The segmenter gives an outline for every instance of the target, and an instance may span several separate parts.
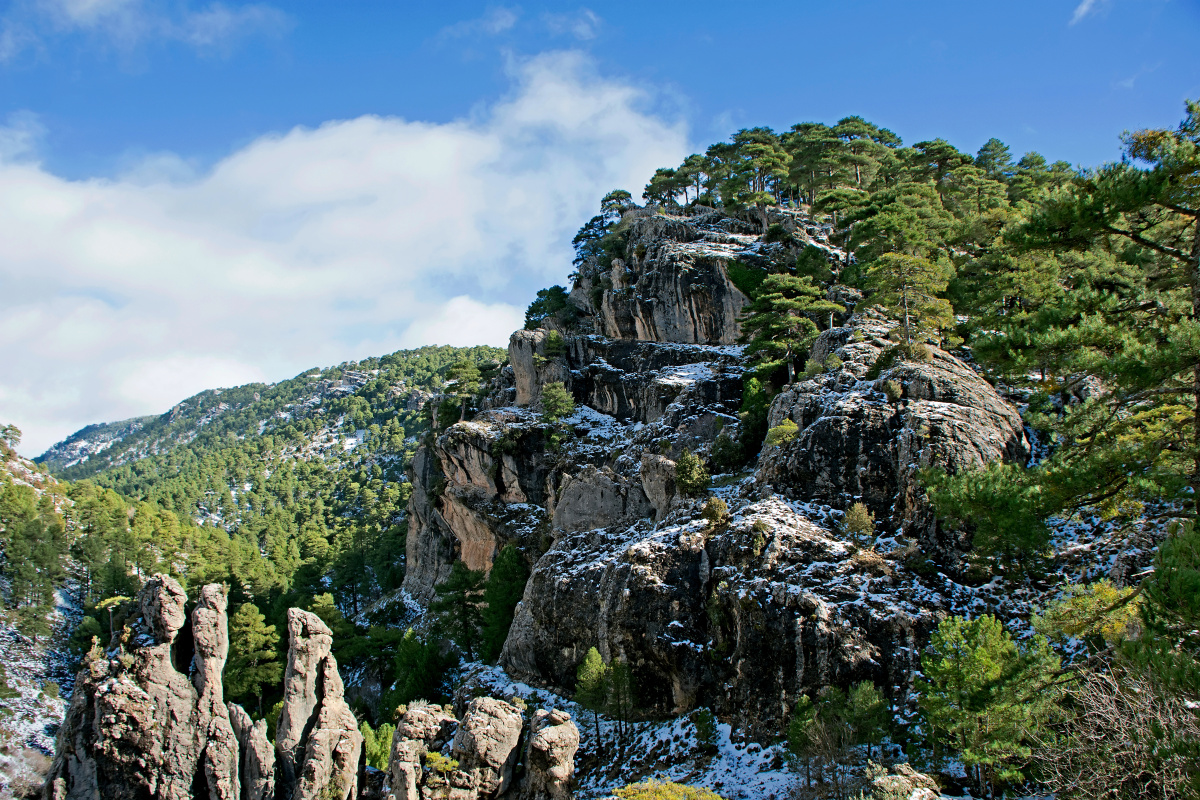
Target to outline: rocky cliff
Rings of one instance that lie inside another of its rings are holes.
[[[720,432],[738,434],[744,370],[736,318],[747,300],[731,279],[731,263],[769,271],[783,269],[807,243],[843,259],[802,216],[781,211],[771,218],[792,236],[789,243],[768,243],[746,222],[704,209],[687,217],[633,211],[622,221],[623,257],[583,264],[570,296],[576,307],[575,324],[514,332],[509,347],[510,366],[492,387],[482,414],[451,427],[424,445],[414,462],[406,589],[426,600],[457,558],[486,571],[499,548],[512,542],[527,556],[532,572],[500,661],[513,677],[568,693],[587,649],[631,664],[643,709],[662,715],[682,714],[703,704],[758,738],[777,736],[798,697],[824,686],[868,679],[886,688],[898,711],[905,705],[924,637],[949,607],[948,599],[903,565],[915,548],[949,570],[969,545],[960,534],[939,531],[916,475],[921,468],[970,469],[997,459],[1026,460],[1030,450],[1018,412],[964,361],[934,346],[906,359],[897,358],[892,321],[865,307],[821,335],[811,354],[827,371],[783,387],[770,403],[770,425],[794,420],[798,433],[789,443],[767,448],[741,475],[725,477],[713,491],[730,509],[725,519],[702,518],[705,497],[685,497],[675,484],[676,462],[687,451],[707,459]],[[879,519],[880,544],[847,541],[838,531],[842,511],[861,499]],[[539,414],[542,387],[561,381],[578,405],[557,436]]]

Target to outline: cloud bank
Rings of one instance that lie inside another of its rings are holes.
[[[638,189],[659,165],[679,162],[686,153],[686,128],[654,115],[642,90],[594,74],[585,56],[558,52],[511,65],[512,93],[467,119],[441,124],[368,116],[262,137],[199,174],[171,153],[153,157],[120,178],[68,181],[47,172],[34,159],[37,125],[23,116],[0,132],[0,347],[0,418],[25,430],[22,452],[36,453],[85,424],[158,412],[201,389],[289,377],[305,369],[426,344],[504,344],[536,289],[564,278],[570,267],[570,238],[609,188]]]

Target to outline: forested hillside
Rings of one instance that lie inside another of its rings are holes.
[[[448,377],[455,370],[493,375],[505,354],[496,348],[428,347],[306,373],[287,381],[207,391],[187,399],[163,415],[83,430],[37,460],[59,474],[63,482],[41,477],[56,492],[39,494],[8,476],[0,487],[0,528],[4,536],[5,601],[28,636],[46,636],[56,587],[87,613],[72,640],[76,656],[86,651],[94,635],[107,642],[115,598],[129,598],[155,572],[168,572],[191,586],[213,581],[228,583],[244,630],[235,637],[235,656],[252,660],[260,678],[278,671],[278,626],[287,607],[317,605],[325,617],[338,620],[343,646],[368,629],[368,621],[401,619],[408,611],[394,596],[404,576],[405,508],[410,490],[404,476],[408,461],[439,407],[444,423],[459,419],[464,394],[477,389]],[[262,681],[249,677],[230,696],[257,695]],[[384,596],[393,602],[370,616],[367,608]],[[390,682],[392,668],[388,658],[380,658],[383,681]],[[337,606],[358,623],[342,622]]]

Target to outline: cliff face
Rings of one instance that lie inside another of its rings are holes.
[[[750,470],[712,490],[731,510],[727,520],[701,520],[704,498],[684,497],[675,483],[676,462],[686,450],[707,458],[722,429],[737,435],[744,369],[736,319],[746,299],[730,282],[727,264],[784,265],[805,242],[829,249],[818,230],[793,213],[775,215],[795,237],[791,245],[765,244],[752,226],[711,211],[681,219],[633,211],[624,221],[626,259],[583,265],[571,296],[583,318],[570,330],[517,331],[509,343],[510,370],[493,386],[483,414],[447,429],[419,452],[414,468],[406,588],[419,599],[429,598],[456,558],[486,570],[498,549],[511,541],[525,554],[533,570],[500,660],[511,675],[569,692],[588,648],[632,665],[641,705],[667,715],[685,712],[703,703],[758,737],[777,736],[796,698],[821,686],[870,679],[904,704],[921,643],[949,602],[900,563],[912,542],[936,561],[953,562],[966,544],[938,530],[915,475],[920,468],[969,469],[997,459],[1026,459],[1029,451],[1018,413],[964,362],[934,347],[928,360],[890,362],[889,321],[867,309],[820,337],[812,356],[838,355],[841,367],[783,388],[770,405],[770,424],[795,420],[799,433],[791,443],[765,450]],[[885,545],[868,553],[836,532],[842,510],[861,498],[876,512]],[[555,439],[539,416],[541,389],[549,382],[563,382],[579,405]]]

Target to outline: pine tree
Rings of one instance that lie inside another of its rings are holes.
[[[604,663],[598,649],[592,646],[587,652],[584,661],[577,667],[575,700],[582,707],[592,712],[598,750],[603,754],[603,740],[599,723],[599,713],[607,708],[608,690],[608,668]]]
[[[561,382],[552,382],[543,386],[541,395],[542,417],[545,422],[552,424],[556,423],[562,418],[570,415],[574,410],[574,399]]]
[[[481,618],[480,603],[482,599],[484,576],[482,571],[469,569],[464,562],[455,560],[449,578],[435,587],[437,599],[430,603],[429,610],[438,615],[438,625],[459,647],[469,661],[474,660],[480,640]]]
[[[1011,152],[1009,148],[997,138],[990,138],[979,150],[975,158],[975,165],[984,171],[987,176],[994,180],[1006,180],[1011,176],[1013,168]]]
[[[983,616],[971,621],[955,616],[942,622],[931,638],[929,652],[921,658],[924,679],[918,682],[920,706],[936,752],[947,746],[957,752],[977,786],[994,797],[999,784],[1022,779],[1022,768],[1032,755],[1033,732],[1046,725],[1056,712],[1055,702],[1062,692],[1051,683],[1061,664],[1043,637],[1036,636],[1027,644],[1019,647],[994,616]]]
[[[481,655],[486,660],[491,661],[498,657],[506,639],[514,617],[515,608],[521,600],[530,573],[524,556],[510,543],[500,550],[493,563],[491,571],[488,576],[483,598],[485,604],[482,611],[483,630],[481,648]]]
[[[280,681],[283,669],[278,660],[279,636],[274,625],[267,625],[265,618],[254,603],[243,603],[229,620],[229,654],[224,672],[224,691],[232,699],[256,696],[258,700],[258,714],[262,714],[262,686],[275,686]]]
[[[820,330],[812,318],[845,311],[842,305],[824,299],[824,292],[812,282],[811,278],[788,275],[770,275],[764,280],[756,297],[746,307],[745,314],[740,319],[743,340],[749,343],[744,352],[745,356],[763,372],[786,366],[789,384],[795,380],[795,361],[804,356]]]
[[[890,314],[899,318],[902,337],[906,352],[911,352],[913,338],[924,332],[947,327],[953,322],[953,313],[949,302],[937,296],[946,289],[949,276],[945,267],[923,258],[895,253],[886,253],[871,264],[867,272],[867,286],[871,293],[871,300],[885,307]]]

